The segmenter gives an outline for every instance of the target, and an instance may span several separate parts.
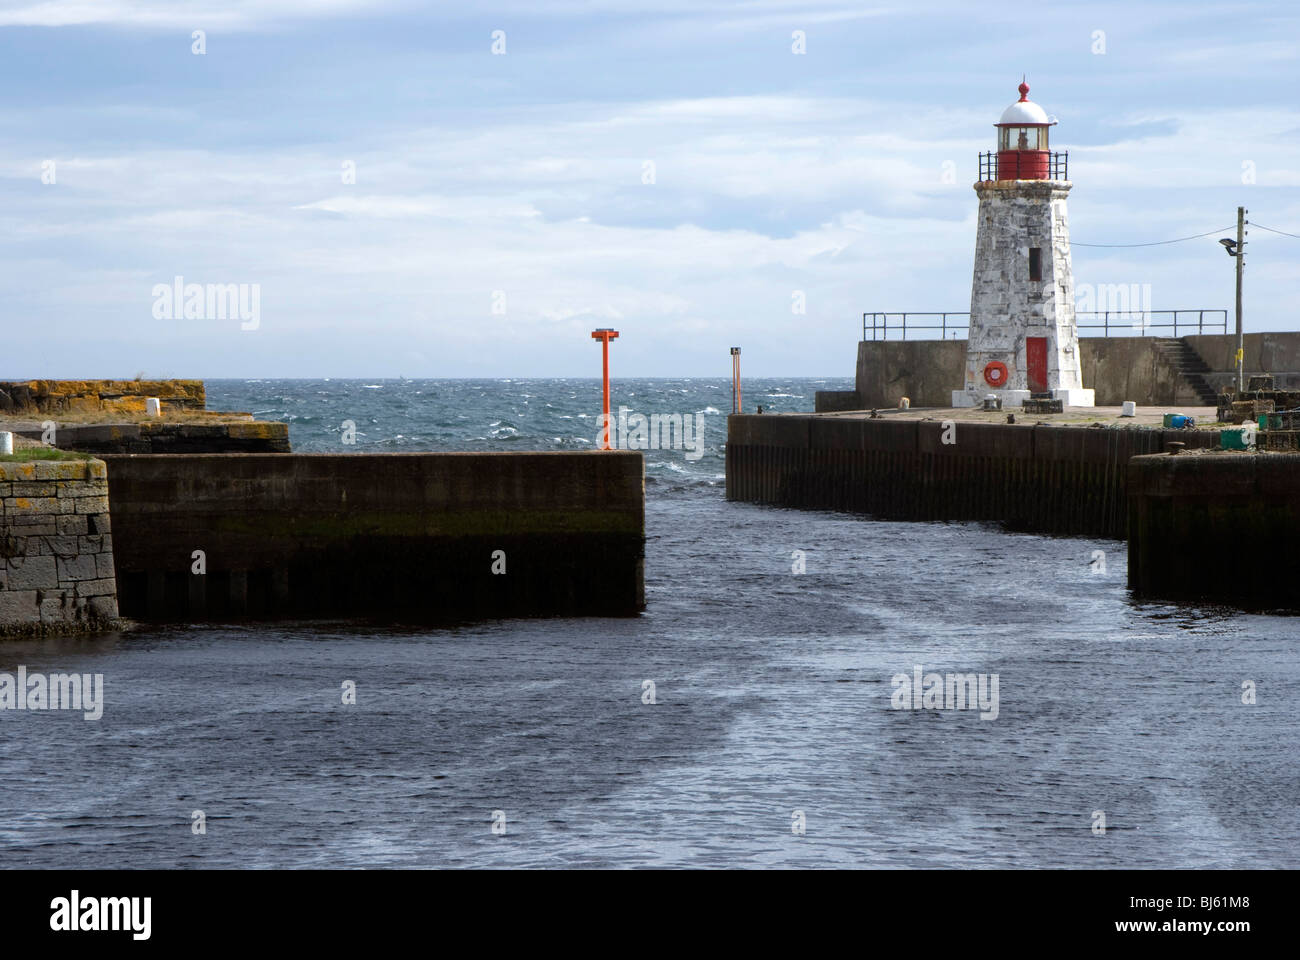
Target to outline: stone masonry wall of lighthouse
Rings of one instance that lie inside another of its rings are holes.
[[[1092,391],[1083,389],[1077,339],[1066,198],[1072,184],[1066,181],[1038,180],[983,181],[975,185],[979,207],[964,388],[952,391],[954,406],[978,405],[988,393],[1001,396],[1005,405],[1018,406],[1030,393],[1027,339],[1040,336],[1046,340],[1045,387],[1070,405],[1092,405]],[[1007,367],[1007,382],[995,388],[985,380],[985,367],[996,360]],[[1040,280],[1030,280],[1030,250],[1039,249]]]

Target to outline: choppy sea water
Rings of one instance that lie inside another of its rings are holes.
[[[336,623],[147,628],[111,636],[0,644],[0,671],[103,673],[106,705],[98,722],[70,713],[0,711],[0,865],[54,867],[302,867],[463,866],[1300,867],[1299,764],[1300,620],[1188,606],[1133,603],[1126,592],[1123,543],[1011,534],[980,524],[910,524],[726,503],[722,478],[728,381],[615,381],[615,400],[638,412],[703,413],[707,450],[697,461],[678,451],[647,451],[647,611],[640,618],[503,621],[453,629],[383,629]],[[594,380],[504,381],[209,381],[210,405],[288,421],[296,450],[575,449],[594,447],[600,388]],[[998,712],[892,709],[892,676],[922,670],[998,675]],[[810,410],[813,389],[848,389],[847,380],[746,381],[746,409]],[[342,681],[356,681],[357,705],[341,704]],[[357,445],[341,445],[345,419],[357,424]],[[207,833],[193,833],[192,814],[202,810]],[[1254,684],[1255,704],[1243,704],[1243,684]]]

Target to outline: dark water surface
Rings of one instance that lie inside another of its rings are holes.
[[[2,644],[0,671],[103,673],[106,692],[103,719],[86,722],[79,713],[0,711],[0,865],[56,867],[703,866],[1300,866],[1300,766],[1296,758],[1300,620],[1129,601],[1122,543],[1016,535],[975,524],[905,524],[726,503],[721,479],[726,381],[653,381],[616,383],[616,399],[640,412],[705,412],[707,454],[692,463],[679,450],[647,452],[647,611],[640,619],[495,622],[449,630],[393,629],[334,623],[147,629],[105,637]],[[297,450],[576,449],[593,446],[599,387],[592,381],[210,381],[209,404],[289,421]],[[999,675],[998,718],[984,721],[976,710],[893,710],[891,676],[926,670]],[[847,388],[845,381],[747,381],[746,408],[811,409],[811,390]],[[357,422],[358,445],[339,446],[343,419]],[[357,705],[340,703],[343,681],[356,681]],[[191,833],[192,811],[205,812],[207,835]],[[1242,704],[1243,681],[1256,684],[1257,704]],[[806,835],[791,833],[793,811],[803,811]],[[506,834],[492,833],[493,811],[505,813]],[[643,703],[643,681],[653,680],[656,704]],[[1094,811],[1105,812],[1106,834],[1093,833]],[[807,573],[794,575],[795,551],[802,551]]]

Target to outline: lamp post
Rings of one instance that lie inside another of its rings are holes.
[[[1242,283],[1244,260],[1245,215],[1248,211],[1238,206],[1237,231],[1236,239],[1224,238],[1219,241],[1225,248],[1226,253],[1236,259],[1235,270],[1236,277],[1235,304],[1237,342],[1236,360],[1238,376],[1238,393],[1244,392],[1244,339],[1243,326]]]
[[[602,449],[608,450],[613,449],[610,442],[610,437],[612,426],[610,418],[610,397],[608,349],[610,340],[617,338],[619,335],[617,331],[610,328],[600,328],[592,332],[592,338],[602,341],[603,369],[603,411],[604,421],[603,444]]]

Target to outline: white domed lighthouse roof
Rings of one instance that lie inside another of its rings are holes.
[[[1054,125],[1056,121],[1052,120],[1039,105],[1027,99],[1029,88],[1028,83],[1022,82],[1018,88],[1022,98],[1008,107],[1002,115],[998,125],[1011,125],[1015,126],[1032,125]]]

